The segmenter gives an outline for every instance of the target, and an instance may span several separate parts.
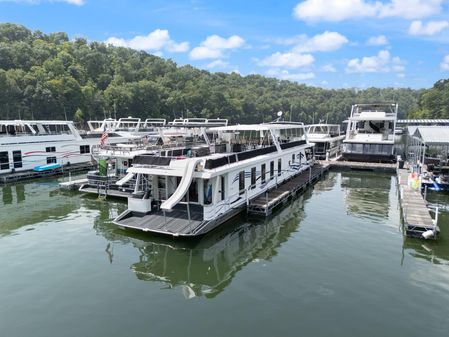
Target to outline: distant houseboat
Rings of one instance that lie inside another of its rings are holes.
[[[345,135],[341,133],[340,129],[340,125],[336,124],[313,124],[308,126],[308,141],[315,144],[314,152],[315,158],[320,159],[328,159],[337,157],[341,153],[342,145]]]
[[[398,108],[398,104],[381,103],[376,104],[359,104],[353,105],[347,128],[346,137],[343,142],[343,159],[355,161],[376,162],[391,162],[395,161],[394,143],[395,139],[395,133]]]
[[[81,134],[71,121],[55,121],[17,120],[11,121],[3,119],[0,123],[0,174],[21,171],[32,170],[36,167],[49,164],[55,164],[66,165],[91,161],[91,149],[99,144],[102,132],[85,133]],[[109,133],[107,141],[110,144],[122,142],[126,142],[130,139],[115,133]]]

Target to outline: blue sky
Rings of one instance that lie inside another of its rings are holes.
[[[107,0],[0,0],[0,22],[13,22],[46,32],[65,31],[71,37],[82,36],[92,41],[96,40],[147,51],[165,58],[171,58],[180,65],[188,64],[211,71],[239,72],[242,76],[255,73],[322,87],[333,88],[355,87],[364,88],[372,86],[425,88],[442,78],[449,78],[449,0],[288,0],[268,1],[239,0],[215,1],[131,0],[127,1]]]

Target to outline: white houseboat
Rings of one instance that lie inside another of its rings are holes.
[[[113,222],[121,227],[130,228],[176,236],[194,236],[206,233],[244,209],[250,200],[307,169],[313,164],[312,144],[308,143],[304,125],[279,124],[270,124],[226,126],[209,129],[217,135],[210,141],[210,154],[202,156],[162,156],[144,155],[135,157],[132,167],[128,169],[126,176],[117,183],[121,185],[135,178],[134,192],[128,199],[128,210],[117,217]]]
[[[30,170],[40,166],[44,166],[48,164],[65,165],[87,162],[91,160],[91,148],[99,144],[102,133],[81,134],[71,121],[47,121],[25,120],[4,120],[0,122],[0,174]],[[129,141],[127,138],[114,133],[109,133],[107,141],[110,144]]]
[[[341,153],[342,145],[345,135],[341,133],[340,129],[340,125],[336,124],[313,124],[308,126],[308,141],[315,144],[314,153],[316,159],[328,159],[337,157]]]
[[[93,149],[92,153],[98,164],[98,170],[88,172],[87,177],[87,181],[80,186],[79,191],[89,193],[102,194],[106,196],[126,197],[134,190],[130,186],[134,184],[134,179],[121,186],[116,185],[117,181],[125,176],[127,169],[132,166],[134,158],[139,155],[172,156],[185,156],[187,155],[202,156],[210,153],[207,133],[210,128],[214,127],[227,125],[227,119],[206,119],[193,118],[189,119],[176,119],[167,125],[158,127],[158,135],[148,135],[142,138],[134,139],[127,143],[111,144],[106,144],[102,147],[97,147]],[[146,120],[145,125],[149,125]]]
[[[396,124],[398,109],[398,104],[392,103],[380,103],[376,104],[359,104],[353,105],[347,128],[346,137],[343,143],[343,159],[347,160],[373,162],[391,162],[395,161],[394,145]]]

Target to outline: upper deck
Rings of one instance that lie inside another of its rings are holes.
[[[34,120],[0,120],[0,137],[2,144],[13,143],[20,143],[37,141],[36,137],[44,137],[50,139],[52,137],[55,139],[80,139],[80,135],[78,131],[75,127],[72,121]]]

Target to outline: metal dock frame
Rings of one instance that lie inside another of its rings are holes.
[[[247,206],[247,212],[254,215],[267,216],[271,215],[274,209],[282,204],[286,204],[290,200],[294,198],[301,193],[308,187],[317,182],[329,169],[329,165],[314,164],[315,165],[304,171],[292,178],[282,183],[276,187],[264,193],[258,197],[252,200],[250,200]]]

